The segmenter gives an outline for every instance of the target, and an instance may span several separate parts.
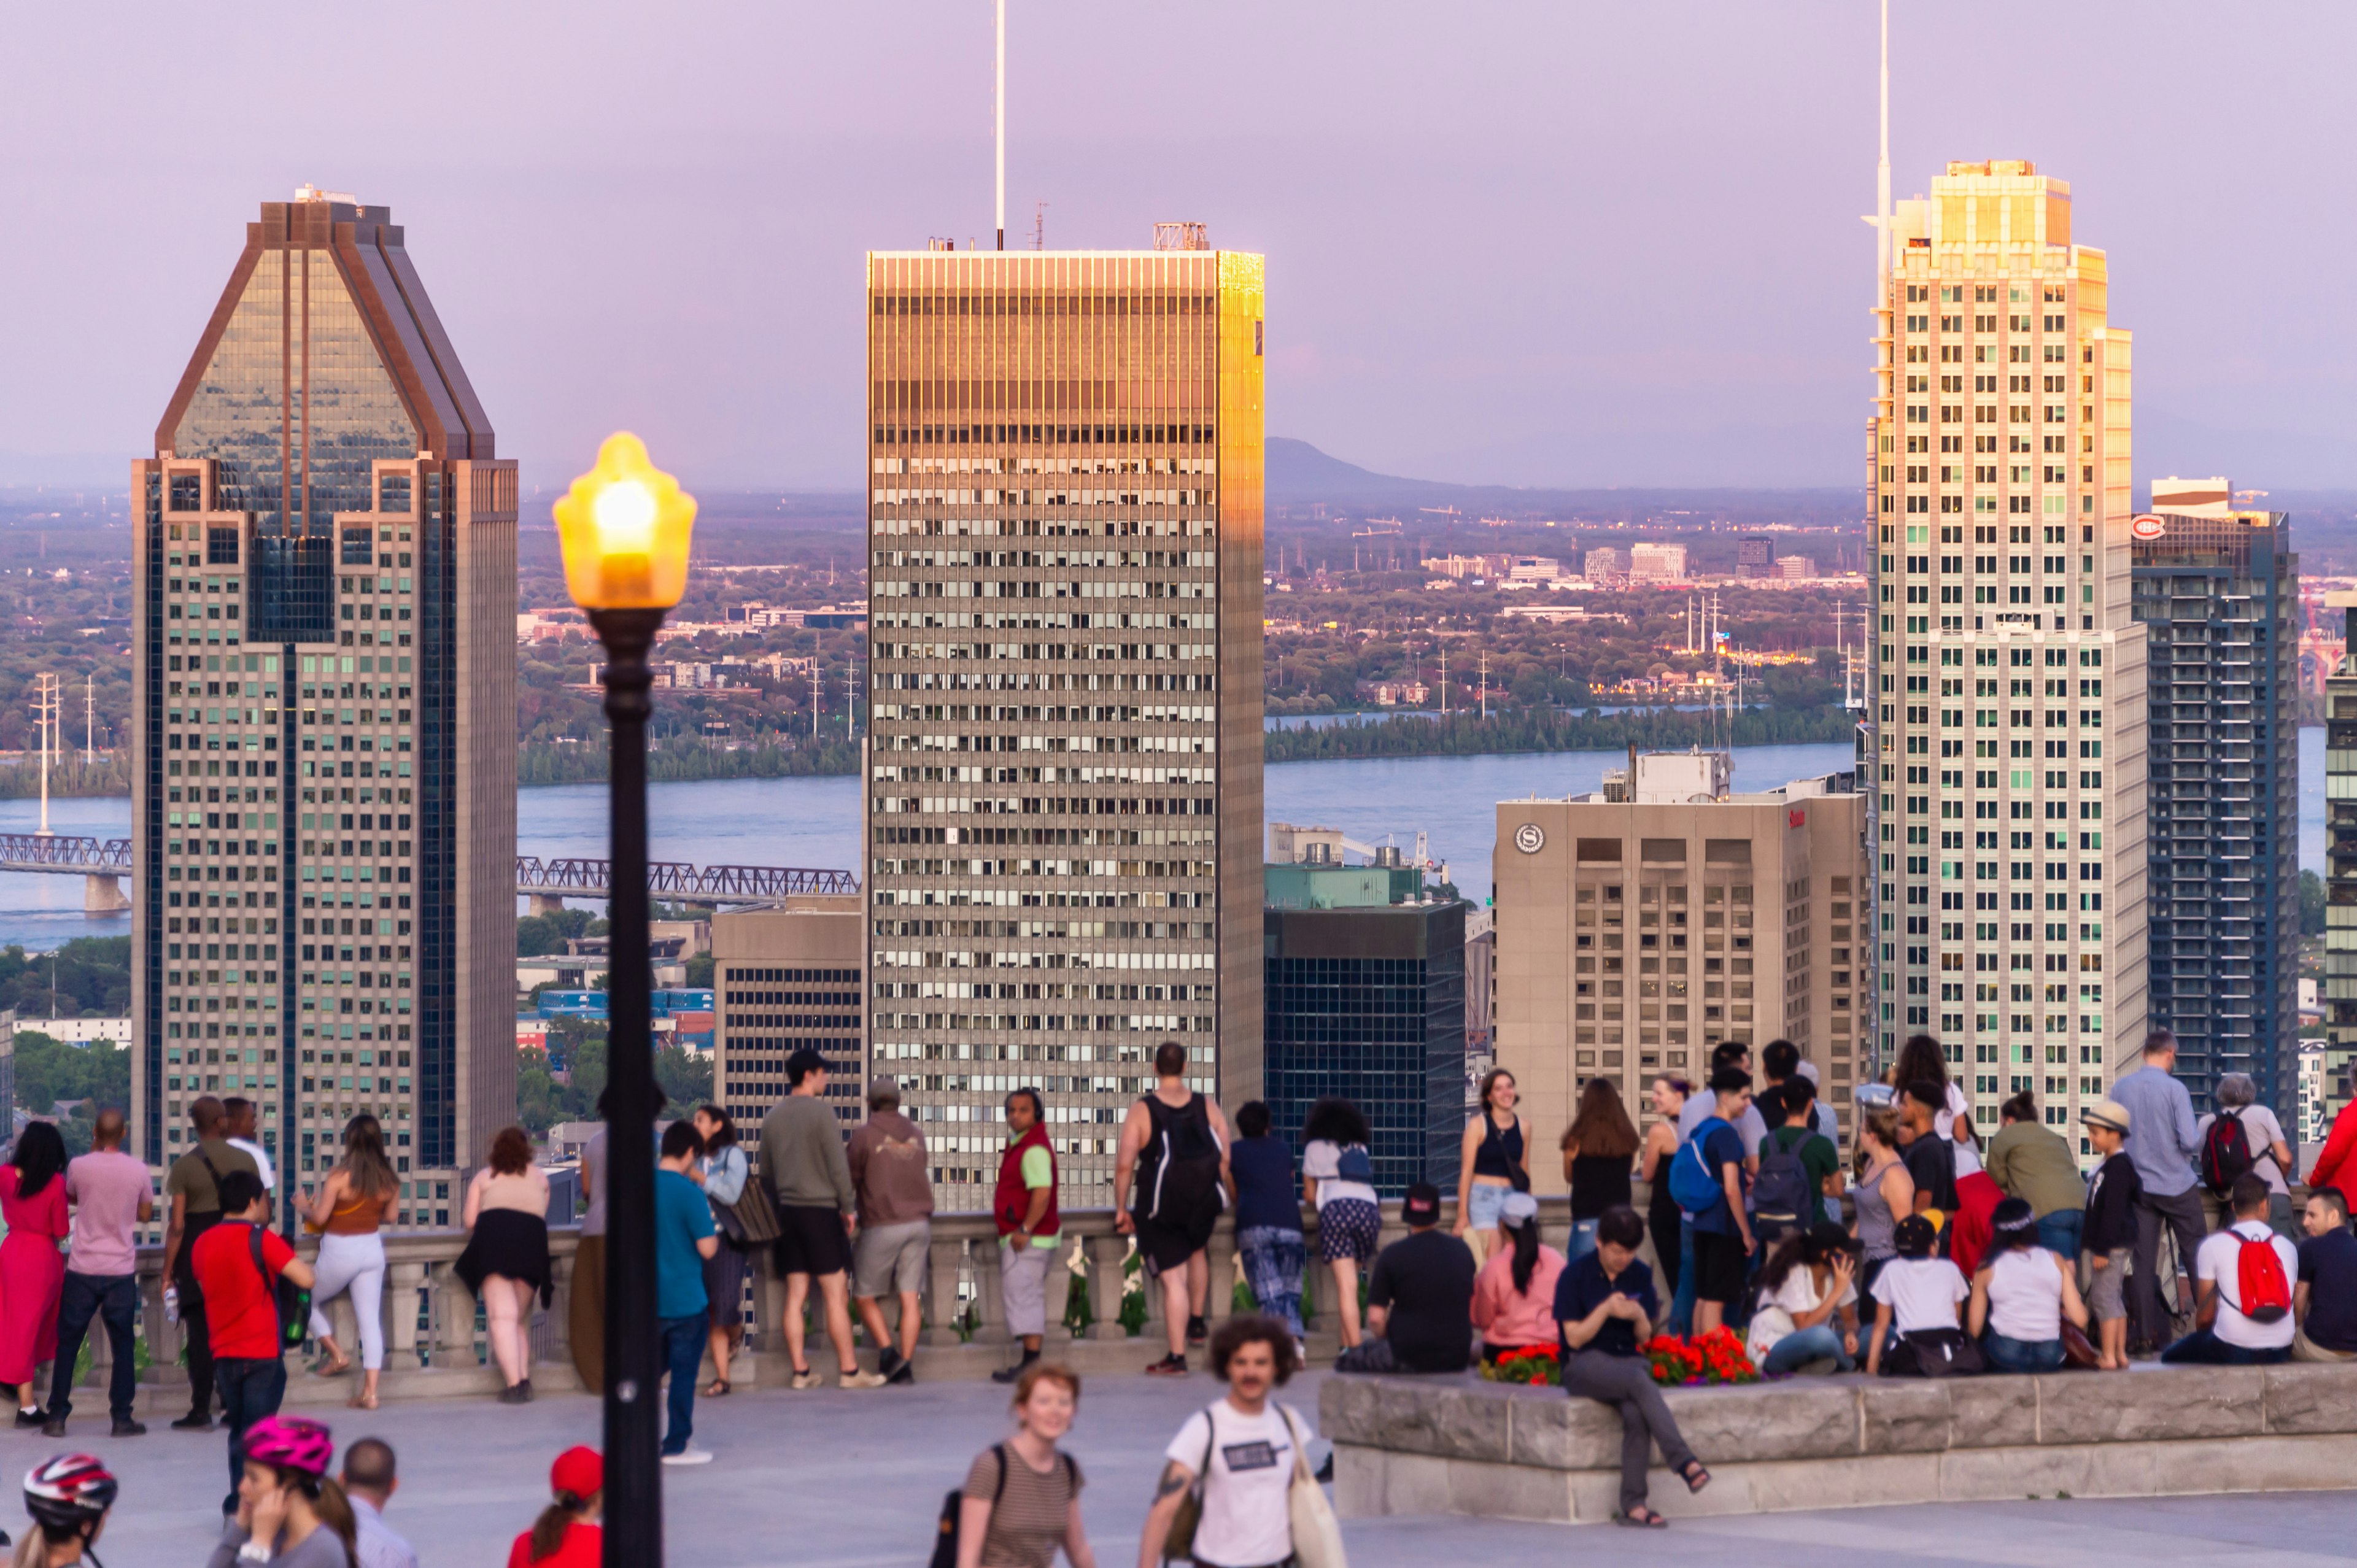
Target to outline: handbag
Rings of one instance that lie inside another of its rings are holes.
[[[748,1175],[736,1200],[730,1204],[712,1203],[716,1223],[730,1243],[741,1251],[775,1241],[783,1232],[764,1181]]]
[[[1288,1428],[1294,1434],[1297,1465],[1286,1496],[1294,1559],[1299,1568],[1347,1568],[1347,1561],[1338,1520],[1328,1498],[1308,1465],[1305,1435],[1293,1409],[1279,1407]]]
[[[2092,1369],[2101,1368],[2101,1356],[2083,1331],[2066,1318],[2061,1323],[2061,1336],[2065,1354],[2065,1367]]]

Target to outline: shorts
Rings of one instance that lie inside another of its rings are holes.
[[[780,1275],[798,1273],[821,1277],[844,1273],[850,1264],[850,1247],[842,1215],[831,1207],[778,1204],[776,1212],[781,1233],[774,1244],[777,1268]]]
[[[854,1242],[855,1296],[877,1300],[894,1294],[920,1294],[923,1288],[929,1253],[930,1220],[922,1219],[863,1229]]]
[[[1734,1234],[1703,1231],[1694,1231],[1695,1299],[1730,1305],[1741,1298],[1746,1273],[1747,1254],[1740,1236]]]
[[[2125,1282],[2130,1250],[2122,1248],[2109,1251],[2107,1266],[2098,1269],[2089,1264],[2091,1279],[2087,1300],[2090,1316],[2099,1321],[2118,1320],[2127,1316],[2125,1299]]]
[[[1318,1215],[1318,1244],[1320,1260],[1329,1262],[1343,1260],[1362,1262],[1375,1255],[1382,1217],[1376,1205],[1362,1198],[1335,1198],[1320,1208]]]
[[[1207,1202],[1182,1224],[1169,1224],[1140,1213],[1134,1216],[1137,1248],[1146,1275],[1151,1279],[1167,1271],[1183,1268],[1193,1255],[1205,1250],[1222,1211],[1217,1202]]]
[[[1499,1230],[1501,1224],[1503,1202],[1512,1190],[1512,1187],[1483,1184],[1477,1182],[1471,1188],[1467,1199],[1469,1206],[1469,1227],[1474,1230]]]

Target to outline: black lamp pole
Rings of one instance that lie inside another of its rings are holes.
[[[607,652],[605,708],[611,725],[607,1292],[604,1402],[605,1499],[602,1560],[607,1568],[659,1568],[662,1561],[659,1388],[661,1377],[653,1250],[655,1154],[653,1127],[661,1103],[653,1073],[647,872],[646,724],[651,709],[648,654],[664,615],[661,609],[602,609],[587,615]]]

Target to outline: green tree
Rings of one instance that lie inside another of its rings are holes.
[[[2327,893],[2324,882],[2312,871],[2304,870],[2299,874],[2298,887],[2299,931],[2303,936],[2321,936],[2325,933]]]
[[[699,1106],[709,1102],[712,1097],[714,1072],[711,1057],[693,1053],[679,1045],[664,1046],[657,1054],[654,1068],[657,1083],[666,1098],[665,1115],[673,1119],[688,1116]]]
[[[714,986],[715,961],[713,953],[705,952],[691,955],[685,965],[685,985],[691,989],[709,989]]]
[[[58,1040],[38,1030],[19,1028],[15,1036],[15,1077],[17,1104],[34,1114],[48,1115],[58,1101],[87,1100],[127,1110],[130,1100],[130,1053],[110,1041],[97,1041],[85,1046]]]

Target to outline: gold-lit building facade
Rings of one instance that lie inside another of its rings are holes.
[[[1865,740],[1876,822],[1878,1048],[1885,1063],[1916,1032],[1939,1036],[1986,1136],[2007,1094],[2031,1090],[2047,1122],[2067,1131],[2138,1047],[2146,1024],[2146,640],[2131,606],[2130,335],[2109,323],[2107,256],[2072,241],[2069,186],[2023,162],[1950,163],[1927,197],[1898,203],[1880,320],[1879,392],[1867,433],[1878,573],[1873,703]]]
[[[1166,1038],[1189,1046],[1195,1085],[1231,1102],[1259,1093],[1262,1061],[1261,862],[1264,264],[1259,255],[1204,249],[1200,226],[1172,226],[1171,249],[1128,252],[876,252],[868,256],[871,708],[866,800],[869,1045],[876,1070],[898,1076],[909,1113],[925,1123],[944,1208],[986,1208],[1007,1090],[1028,1085],[1045,1093],[1067,1201],[1109,1202],[1117,1125]]]

